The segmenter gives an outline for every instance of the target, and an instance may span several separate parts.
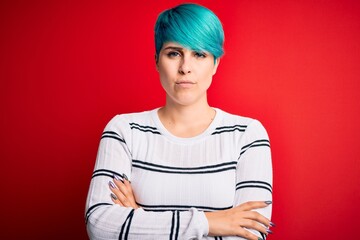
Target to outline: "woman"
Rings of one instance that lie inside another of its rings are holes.
[[[207,91],[219,65],[223,50],[224,35],[221,23],[214,13],[204,7],[193,4],[183,4],[160,14],[155,26],[156,66],[162,86],[166,92],[166,103],[163,107],[146,112],[117,115],[108,124],[103,132],[86,204],[86,219],[88,233],[91,239],[263,239],[272,231],[268,228],[274,224],[270,223],[272,191],[272,171],[270,147],[266,131],[258,121],[230,114],[216,108],[210,107],[207,101]]]

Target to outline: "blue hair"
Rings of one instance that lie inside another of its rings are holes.
[[[200,5],[187,3],[189,4],[182,4],[170,9],[166,10],[159,15],[155,25],[155,38],[156,58],[158,58],[160,51],[164,43],[171,41],[179,44],[186,48],[196,51],[206,51],[212,54],[215,60],[224,54],[223,46],[224,42],[224,34],[222,24],[216,15],[210,10]]]

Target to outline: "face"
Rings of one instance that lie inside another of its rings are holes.
[[[216,72],[219,61],[217,60],[214,65],[214,59],[213,55],[207,52],[199,52],[188,49],[174,42],[168,42],[163,45],[158,57],[157,68],[159,74],[161,83],[167,94],[167,104],[177,104],[185,106],[191,105],[203,101],[207,101],[206,94],[209,87],[212,81],[212,77]]]

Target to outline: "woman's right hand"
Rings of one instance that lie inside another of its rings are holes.
[[[112,191],[111,196],[111,198],[114,203],[124,207],[131,207],[135,209],[139,208],[139,207],[136,202],[134,193],[133,192],[130,182],[125,174],[123,174],[123,180],[116,175],[114,177],[113,181],[110,181],[109,184],[110,190]]]
[[[256,201],[251,202],[247,202],[240,205],[231,209],[213,212],[205,212],[209,225],[209,236],[239,236],[251,240],[259,240],[258,236],[257,236],[244,228],[252,229],[263,233],[267,235],[272,224],[269,219],[266,218],[257,212],[252,210],[266,207],[272,202]]]

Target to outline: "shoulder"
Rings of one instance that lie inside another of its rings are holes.
[[[156,109],[152,110],[144,111],[142,112],[126,113],[115,115],[108,123],[105,128],[105,129],[109,129],[118,130],[126,128],[129,129],[134,125],[152,125],[153,120],[152,117],[153,114]]]
[[[247,135],[254,135],[263,136],[267,138],[267,133],[265,128],[261,122],[259,120],[249,117],[242,116],[230,113],[227,112],[220,109],[216,109],[218,113],[222,116],[221,119],[217,125],[218,125],[216,129],[239,129]]]
[[[221,125],[226,126],[237,125],[241,126],[245,128],[251,127],[252,128],[263,128],[263,126],[261,122],[259,120],[249,117],[242,116],[226,112],[226,111],[220,109],[216,109],[217,113],[219,113],[221,116],[221,121],[219,121],[218,125],[221,126]]]

